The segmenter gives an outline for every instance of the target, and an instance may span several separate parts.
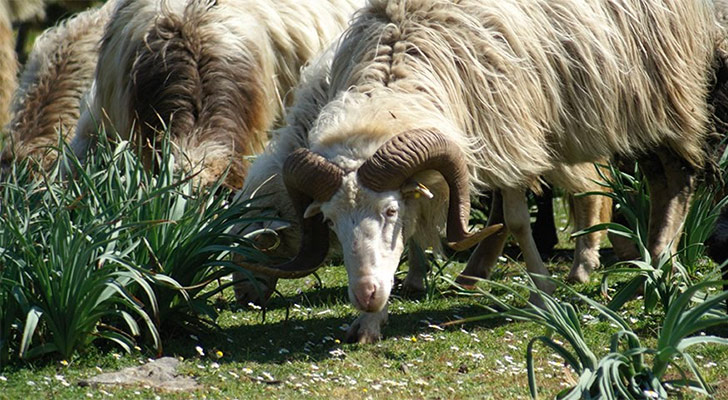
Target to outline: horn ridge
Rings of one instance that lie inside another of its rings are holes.
[[[286,188],[293,187],[307,195],[314,200],[319,201],[326,201],[331,198],[341,185],[344,174],[343,170],[320,155],[304,148],[299,148],[290,154],[286,159],[283,166],[283,177]]]
[[[358,170],[357,174],[363,185],[372,190],[379,192],[397,189],[414,174],[427,170],[435,170],[441,173],[450,188],[447,228],[447,239],[452,242],[460,242],[471,237],[467,229],[470,211],[469,186],[469,173],[464,156],[458,145],[437,130],[431,129],[414,129],[399,134],[382,145]]]

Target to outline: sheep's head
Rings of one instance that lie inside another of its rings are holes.
[[[294,260],[272,268],[264,268],[264,272],[287,278],[302,276],[315,270],[325,258],[328,248],[328,225],[336,234],[341,244],[349,279],[349,293],[351,301],[362,311],[375,312],[384,308],[391,289],[393,277],[407,238],[412,232],[406,226],[412,217],[405,208],[407,196],[428,192],[411,179],[415,174],[429,170],[439,171],[449,186],[449,201],[447,221],[447,237],[452,247],[460,249],[472,246],[498,228],[487,229],[471,236],[467,231],[470,207],[469,196],[469,176],[465,158],[458,147],[439,132],[432,130],[410,130],[391,139],[383,145],[356,171],[348,173],[321,156],[307,149],[299,149],[290,154],[284,165],[283,175],[287,190],[302,220],[303,235],[299,254]]]

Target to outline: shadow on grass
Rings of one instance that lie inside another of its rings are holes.
[[[293,296],[284,294],[285,296],[273,295],[266,306],[268,311],[272,311],[292,307],[294,303],[304,307],[326,307],[344,303],[348,303],[348,299],[347,286],[336,286],[326,287],[316,286]]]
[[[354,315],[333,317],[314,312],[308,314],[297,314],[284,321],[256,323],[223,328],[214,335],[204,335],[199,337],[199,342],[191,339],[180,338],[169,343],[165,353],[184,356],[186,358],[196,357],[195,345],[203,342],[208,352],[220,349],[225,354],[218,363],[241,362],[274,363],[279,364],[298,361],[317,362],[337,356],[336,349],[348,350],[368,346],[375,350],[376,345],[343,344],[348,326],[355,319]],[[384,340],[408,338],[423,333],[436,334],[441,331],[428,327],[429,324],[437,324],[453,320],[456,313],[459,317],[466,318],[486,314],[487,310],[475,304],[460,304],[446,309],[424,309],[412,312],[396,310],[390,313],[388,324],[384,326],[382,332]],[[491,329],[508,323],[501,317],[444,328],[450,332],[459,330],[463,327]]]

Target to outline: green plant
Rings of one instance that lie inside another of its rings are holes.
[[[680,240],[679,251],[679,257],[690,275],[695,275],[696,267],[705,254],[705,247],[704,243],[708,239],[714,228],[721,211],[728,203],[728,196],[718,200],[716,199],[721,189],[711,186],[699,186],[692,200],[690,210],[685,219],[683,233]]]
[[[76,179],[71,183],[79,193],[90,193],[82,199],[84,205],[82,214],[108,219],[120,213],[124,224],[135,228],[119,233],[115,241],[124,246],[136,246],[128,253],[135,265],[141,266],[155,284],[154,290],[158,308],[155,322],[166,330],[175,327],[197,330],[213,327],[217,313],[209,300],[233,283],[228,283],[212,288],[211,284],[235,270],[251,275],[235,264],[227,261],[228,254],[233,251],[243,255],[249,262],[264,262],[268,259],[246,239],[234,234],[233,227],[271,218],[258,216],[264,212],[251,201],[230,204],[227,199],[232,196],[229,190],[221,187],[224,174],[212,188],[199,188],[195,182],[196,172],[182,171],[176,168],[175,155],[169,136],[166,132],[158,144],[153,172],[143,164],[128,142],[119,140],[112,144],[101,135],[97,148],[87,156],[83,166],[73,157],[65,157],[73,164],[68,168],[76,171]]]
[[[612,267],[604,271],[602,282],[602,293],[607,294],[608,290],[610,277],[624,275],[631,276],[627,283],[622,286],[612,298],[608,304],[609,308],[616,311],[628,301],[634,297],[635,293],[642,292],[644,299],[644,309],[647,314],[654,311],[657,304],[661,305],[663,310],[667,310],[675,299],[692,284],[689,274],[678,258],[671,254],[671,246],[667,247],[654,262],[642,242],[626,231],[624,227],[613,226],[609,228],[611,232],[620,232],[623,236],[630,237],[639,249],[642,259],[619,262]]]
[[[648,218],[650,214],[650,201],[647,183],[643,176],[637,163],[633,163],[632,173],[625,172],[626,168],[621,169],[611,163],[607,165],[596,165],[595,167],[600,177],[600,185],[605,187],[606,191],[600,191],[581,193],[576,196],[600,195],[610,197],[616,210],[624,219],[624,225],[636,235],[632,239],[638,239],[645,247],[647,246]],[[572,236],[577,236],[586,232],[575,232]]]
[[[128,228],[121,224],[119,215],[110,221],[74,219],[76,194],[71,187],[62,185],[51,175],[41,181],[5,183],[3,193],[4,208],[0,220],[4,247],[1,254],[4,276],[1,297],[9,308],[19,310],[20,315],[7,314],[3,316],[3,325],[7,326],[20,320],[18,331],[22,332],[17,349],[21,358],[31,358],[50,353],[57,353],[66,359],[96,340],[101,339],[112,341],[128,351],[135,345],[134,337],[141,333],[137,320],[143,321],[154,342],[155,348],[162,349],[158,333],[147,310],[127,289],[132,285],[139,285],[148,296],[150,304],[155,304],[151,286],[125,257],[131,249],[120,251],[115,246],[115,237]]]
[[[19,280],[20,271],[16,268],[9,268],[3,261],[0,265],[0,369],[9,364],[18,347],[20,341],[18,327],[22,325],[23,316],[19,307],[12,294],[13,287]],[[0,206],[0,216],[5,208],[15,209],[23,208],[28,199],[27,194],[35,191],[38,183],[34,183],[29,174],[29,168],[26,162],[11,165],[9,169],[3,172],[4,180],[0,188],[0,198],[2,202]],[[14,242],[10,235],[0,234],[0,261],[4,258],[14,245]],[[37,200],[40,196],[34,196],[33,199]],[[26,187],[28,191],[20,189]]]
[[[607,229],[612,234],[627,238],[635,244],[640,254],[640,259],[619,262],[604,271],[602,281],[602,293],[606,296],[609,288],[610,278],[614,276],[621,277],[628,275],[628,279],[611,299],[607,307],[616,311],[641,291],[644,296],[644,308],[647,313],[654,311],[656,304],[661,303],[664,309],[668,308],[670,303],[690,284],[690,279],[682,264],[671,254],[669,245],[654,263],[640,234],[623,225],[613,222],[596,225],[572,234],[576,236]]]
[[[700,184],[693,197],[690,210],[685,220],[683,234],[680,241],[680,257],[691,275],[695,273],[695,268],[705,252],[705,243],[712,232],[722,209],[728,204],[728,196],[725,196],[725,183],[728,179],[728,147],[724,138],[716,148],[724,150],[717,156],[717,169],[721,175],[713,182]]]
[[[151,171],[140,160],[128,142],[118,139],[112,142],[102,132],[95,147],[81,163],[69,149],[59,146],[59,162],[48,172],[36,170],[27,162],[11,166],[3,178],[0,209],[0,307],[0,365],[6,365],[16,352],[22,359],[53,353],[69,358],[98,339],[110,340],[128,351],[135,345],[135,337],[142,333],[157,351],[161,352],[160,329],[181,326],[192,329],[214,326],[216,313],[209,300],[231,284],[214,286],[220,277],[240,268],[226,260],[227,254],[233,250],[255,263],[266,259],[249,241],[234,234],[234,226],[264,219],[261,208],[250,202],[228,203],[229,192],[217,185],[207,191],[194,186],[195,174],[176,170],[172,146],[167,135],[160,143],[155,169]]]
[[[490,306],[491,314],[468,319],[469,321],[504,316],[523,321],[534,322],[548,329],[548,334],[530,339],[526,352],[529,386],[532,398],[538,398],[538,388],[534,358],[534,345],[541,343],[562,357],[579,377],[575,386],[562,390],[556,397],[560,399],[616,399],[667,398],[666,385],[679,386],[705,394],[712,391],[703,378],[697,365],[687,351],[693,345],[711,343],[728,345],[728,339],[712,336],[690,336],[712,327],[728,323],[728,316],[718,310],[718,305],[728,297],[728,291],[702,298],[699,304],[693,306],[697,292],[708,287],[721,285],[720,281],[703,282],[689,288],[678,296],[667,311],[654,349],[644,347],[636,334],[619,314],[552,278],[543,277],[568,291],[615,326],[617,330],[611,337],[608,353],[600,358],[585,339],[584,328],[580,321],[580,310],[571,303],[556,298],[536,288],[532,281],[527,285],[518,284],[508,285],[488,281],[489,285],[508,291],[521,302],[527,302],[527,298],[520,293],[524,290],[538,294],[543,300],[543,309],[528,303],[525,308],[516,307],[481,288],[477,290],[489,299],[502,312],[497,312]],[[665,380],[665,374],[669,365],[675,365],[682,378],[675,380]],[[683,359],[695,379],[691,379],[676,361]],[[569,343],[570,349],[553,339],[554,333]],[[651,365],[645,360],[647,355],[653,356]]]
[[[16,328],[20,323],[21,314],[16,302],[13,300],[11,292],[13,282],[17,282],[17,271],[9,268],[0,268],[0,370],[10,362],[11,356],[17,349],[18,339],[18,332]]]

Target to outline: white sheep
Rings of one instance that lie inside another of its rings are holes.
[[[202,186],[214,182],[229,167],[225,183],[228,187],[241,188],[248,164],[243,156],[260,152],[267,139],[267,133],[279,120],[290,88],[297,83],[300,68],[341,33],[360,4],[360,0],[314,0],[305,2],[294,0],[261,1],[257,0],[121,0],[104,35],[94,85],[71,147],[81,158],[92,144],[101,124],[109,134],[116,132],[122,138],[130,138],[138,144],[145,162],[150,165],[155,157],[152,148],[161,138],[160,132],[167,128],[177,151],[178,167],[190,170],[201,169],[199,179]]]
[[[372,0],[350,27],[338,47],[331,66],[317,82],[330,81],[322,91],[304,87],[293,108],[309,108],[313,115],[303,117],[307,124],[292,125],[280,131],[272,150],[304,232],[296,259],[272,268],[256,264],[251,269],[287,278],[315,271],[327,253],[329,228],[337,234],[349,277],[349,298],[364,314],[351,326],[349,337],[362,342],[375,341],[386,318],[386,305],[405,240],[412,238],[422,246],[434,245],[444,224],[449,242],[474,242],[467,230],[470,187],[500,189],[506,223],[520,245],[529,273],[547,274],[532,239],[524,190],[537,185],[539,175],[557,183],[565,167],[618,155],[639,156],[652,164],[645,169],[653,192],[648,249],[654,256],[666,248],[679,231],[694,184],[693,172],[705,161],[702,148],[710,115],[706,100],[719,28],[709,1],[607,0],[584,1],[481,0]],[[553,290],[549,282],[536,278],[537,286],[547,291]],[[425,192],[422,183],[435,197],[415,195]],[[566,179],[567,188],[575,183]]]

